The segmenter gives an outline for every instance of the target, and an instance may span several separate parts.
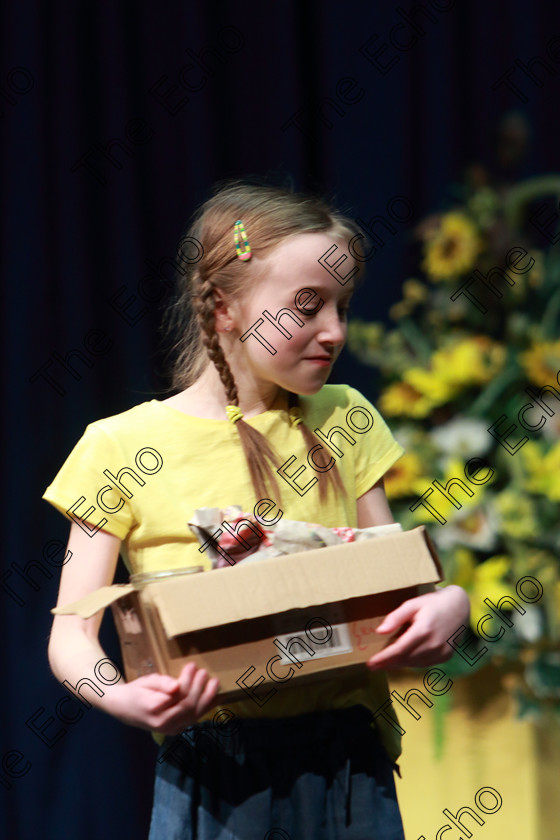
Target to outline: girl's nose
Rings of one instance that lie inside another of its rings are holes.
[[[319,329],[318,332],[318,339],[323,342],[331,344],[335,346],[343,344],[346,336],[346,323],[341,321],[337,310],[335,313],[325,313],[322,319],[320,312],[317,317]]]

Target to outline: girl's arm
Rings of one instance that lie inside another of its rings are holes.
[[[383,478],[381,478],[369,491],[357,499],[357,524],[358,528],[365,528],[379,525],[390,524],[395,522],[386,497]]]
[[[219,682],[216,678],[208,681],[208,673],[191,663],[187,664],[177,679],[167,675],[151,674],[126,683],[122,677],[113,685],[100,685],[94,674],[96,664],[107,657],[97,639],[103,610],[88,619],[67,615],[54,615],[48,648],[48,659],[53,673],[61,683],[67,682],[74,687],[85,678],[99,686],[99,695],[90,687],[85,687],[80,696],[88,702],[128,724],[169,734],[177,734],[200,718],[214,704]],[[62,569],[57,607],[74,602],[100,587],[112,584],[118,559],[121,540],[108,532],[98,531],[92,538],[76,524],[72,523],[67,549],[73,553]]]
[[[382,633],[392,633],[402,627],[404,631],[398,638],[370,659],[367,664],[372,670],[384,668],[419,667],[433,665],[447,660],[453,655],[453,650],[446,640],[462,625],[467,625],[470,609],[468,597],[462,588],[452,584],[439,590],[432,585],[427,593],[408,600],[387,615],[375,632]],[[357,501],[358,528],[362,528],[394,522],[384,490],[383,478]]]
[[[357,500],[357,516],[358,528],[364,528],[376,525],[391,524],[395,522],[387,500],[384,488],[384,481],[382,477],[372,488]],[[422,594],[436,591],[434,584],[425,584],[420,587]]]

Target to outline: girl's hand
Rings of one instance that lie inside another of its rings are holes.
[[[377,629],[378,633],[392,633],[400,627],[408,625],[407,629],[392,643],[369,659],[366,664],[371,670],[392,668],[428,666],[447,661],[453,654],[453,650],[446,640],[462,625],[468,625],[470,606],[468,597],[463,589],[455,585],[450,586],[408,600],[387,615]]]
[[[178,678],[173,678],[167,675],[151,674],[140,677],[130,682],[112,686],[107,693],[106,711],[118,719],[127,724],[169,735],[179,734],[188,726],[193,724],[215,704],[215,698],[219,685],[219,680],[215,678],[208,680],[208,672],[204,669],[198,669],[193,661],[184,666]]]

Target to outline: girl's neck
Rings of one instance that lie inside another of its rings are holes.
[[[227,400],[225,389],[217,371],[211,363],[195,383],[179,393],[163,401],[182,411],[187,414],[208,419],[224,419]],[[239,397],[239,406],[245,417],[249,418],[273,409],[288,409],[288,399],[287,392],[270,382],[269,388],[261,393],[254,389],[238,387]]]

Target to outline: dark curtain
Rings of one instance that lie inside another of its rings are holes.
[[[3,150],[1,252],[4,300],[2,310],[4,545],[0,595],[4,649],[0,760],[1,836],[13,840],[76,838],[105,840],[147,837],[156,749],[148,733],[124,725],[71,699],[49,670],[46,651],[59,574],[56,564],[68,535],[68,522],[40,498],[88,423],[164,393],[168,383],[159,325],[174,251],[188,219],[218,179],[256,175],[322,193],[366,226],[376,217],[391,223],[368,263],[368,276],[352,307],[361,318],[384,319],[412,265],[410,244],[415,223],[448,201],[447,184],[460,179],[468,163],[482,162],[498,181],[558,170],[558,112],[560,69],[560,9],[547,1],[424,0],[411,6],[382,2],[152,2],[20,1],[4,3],[1,13],[0,133]],[[497,150],[500,119],[519,110],[531,127],[531,140],[514,173]],[[330,381],[349,382],[375,401],[375,384],[370,370],[345,353]],[[109,656],[120,659],[115,631],[107,614],[100,638]]]

